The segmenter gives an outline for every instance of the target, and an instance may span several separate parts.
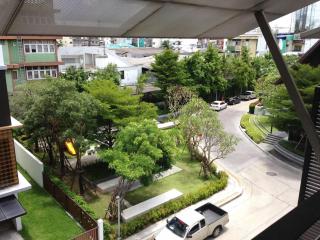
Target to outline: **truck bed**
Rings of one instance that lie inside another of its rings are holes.
[[[224,216],[228,213],[223,210],[210,203],[206,203],[206,204],[196,209],[194,209],[205,217],[206,224],[208,225],[224,217]]]

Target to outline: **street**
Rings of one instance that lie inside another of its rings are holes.
[[[226,110],[219,112],[219,116],[225,128],[225,130],[237,136],[240,140],[234,152],[228,155],[225,159],[219,160],[218,163],[238,177],[243,186],[243,194],[238,198],[221,207],[229,213],[230,222],[226,226],[225,230],[218,239],[224,240],[245,239],[251,239],[274,222],[296,206],[298,197],[301,177],[301,170],[279,160],[262,151],[252,142],[247,137],[239,128],[241,116],[248,111],[249,101],[232,106],[228,106]]]

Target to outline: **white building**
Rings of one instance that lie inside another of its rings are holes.
[[[121,85],[135,85],[142,71],[142,65],[136,64],[136,65],[129,63],[124,57],[120,57],[114,53],[116,52],[110,50],[103,47],[90,47],[81,46],[77,47],[63,47],[59,48],[58,57],[64,64],[59,66],[60,72],[64,73],[68,67],[72,66],[78,68],[82,67],[84,70],[93,72],[99,69],[105,68],[109,64],[116,64],[121,77]]]

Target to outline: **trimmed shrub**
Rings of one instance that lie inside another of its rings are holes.
[[[218,192],[222,190],[227,186],[228,180],[228,175],[224,172],[220,172],[217,174],[218,180],[207,183],[202,187],[196,191],[192,192],[193,193],[186,194],[179,198],[166,203],[161,206],[150,211],[129,222],[122,225],[122,236],[127,237],[147,227],[152,224],[165,218],[189,206],[207,198]]]
[[[245,129],[247,134],[255,143],[259,143],[263,141],[265,137],[262,132],[258,129],[257,129],[255,125],[250,123],[251,114],[246,114],[242,116],[240,123],[241,127]]]
[[[249,107],[249,112],[250,114],[254,114],[255,109],[256,105],[260,104],[260,103],[259,99],[258,101],[256,101],[250,104]]]

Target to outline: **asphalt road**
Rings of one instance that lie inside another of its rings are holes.
[[[221,240],[225,239],[230,240],[251,239],[263,230],[296,206],[300,184],[301,176],[301,170],[271,156],[263,151],[250,141],[246,135],[241,131],[239,127],[241,116],[248,111],[248,106],[250,102],[243,102],[237,105],[228,107],[226,110],[219,112],[219,116],[226,130],[239,138],[239,142],[235,151],[228,155],[225,159],[219,160],[220,164],[239,178],[244,190],[242,196],[222,207],[224,209],[229,212],[230,221],[227,225],[225,230],[218,239]]]

